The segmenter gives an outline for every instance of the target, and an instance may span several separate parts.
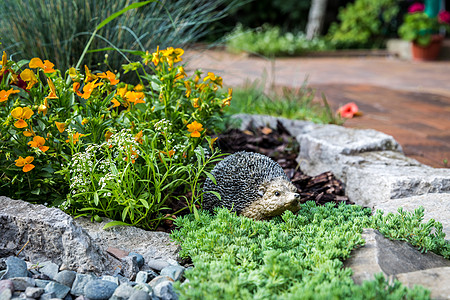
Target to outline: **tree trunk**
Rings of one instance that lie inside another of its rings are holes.
[[[311,7],[309,11],[309,15],[308,20],[306,31],[306,35],[308,39],[312,39],[320,34],[323,24],[323,22],[325,15],[327,3],[327,0],[312,0]]]

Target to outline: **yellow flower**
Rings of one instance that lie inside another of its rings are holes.
[[[138,92],[142,92],[144,89],[144,88],[141,84],[137,84],[139,85],[136,85],[133,89]]]
[[[201,135],[201,133],[200,132],[204,130],[202,124],[196,121],[193,121],[193,122],[187,125],[188,131],[191,132],[191,137],[200,137]]]
[[[60,133],[64,132],[66,125],[65,123],[55,121],[55,124],[57,128]]]
[[[113,107],[118,107],[122,104],[115,98],[114,97],[111,101],[113,104],[114,105],[111,107],[115,108]]]
[[[20,75],[21,79],[27,82],[28,82],[28,84],[26,88],[28,90],[32,88],[34,84],[38,82],[36,76],[33,71],[29,69],[24,69],[26,70],[22,71]]]
[[[86,75],[85,80],[86,83],[97,79],[97,76],[91,73],[91,72],[87,66],[85,64],[85,71]]]
[[[39,136],[35,136],[33,139],[33,141],[28,142],[28,146],[29,145],[33,148],[39,148],[41,151],[46,152],[49,148],[48,146],[44,146],[45,142],[45,140],[44,138]]]
[[[68,73],[72,80],[73,80],[78,76],[78,72],[74,67],[70,67],[72,68],[69,68],[69,73]]]
[[[157,48],[156,53],[155,51],[152,55],[152,61],[156,67],[159,63],[160,61],[159,52],[160,54],[159,47],[158,45]]]
[[[224,107],[226,105],[230,106],[230,103],[232,99],[232,88],[229,88],[228,91],[228,97],[223,100],[222,101],[222,107]]]
[[[50,78],[47,78],[48,85],[50,90],[49,95],[44,99],[58,99],[58,96],[56,94],[56,89],[54,84]]]
[[[142,130],[139,132],[134,136],[135,140],[136,141],[141,144],[143,144],[143,132]]]
[[[85,84],[85,86],[83,88],[83,93],[81,97],[85,99],[88,99],[91,95],[91,94],[94,90],[97,87],[103,85],[103,83],[102,82],[96,83],[96,80],[95,80]]]
[[[90,121],[86,118],[84,118],[81,123],[83,125],[85,125]]]
[[[31,68],[39,68],[43,69],[44,73],[51,73],[55,72],[54,68],[53,70],[54,64],[52,63],[48,60],[44,60],[44,62],[39,58],[32,58],[29,64],[30,69]]]
[[[12,88],[11,87],[8,91],[4,90],[0,90],[0,103],[8,100],[8,97],[12,94],[18,93],[20,92],[19,90],[15,90]]]
[[[2,60],[2,68],[0,70],[0,75],[1,77],[8,68],[7,67],[7,56],[5,51],[3,51]]]
[[[85,134],[81,134],[77,132],[76,133],[72,135],[72,140],[73,144],[76,144],[79,140],[79,138],[85,136]],[[66,143],[70,143],[71,142],[70,138],[66,140]]]
[[[23,134],[27,137],[35,136],[35,133],[32,128],[30,124],[30,128],[25,130],[24,132],[23,130]]]
[[[176,75],[174,79],[175,80],[181,79],[187,76],[185,72],[183,67],[181,66],[180,66],[176,69],[178,69],[178,73]]]
[[[108,131],[106,131],[105,136],[105,140],[108,141],[113,134],[112,132]]]
[[[120,82],[118,81],[120,80],[116,79],[116,75],[110,71],[105,72],[107,73],[101,73],[97,75],[97,77],[102,78],[108,79],[109,80],[111,85],[115,85]]]
[[[33,162],[34,158],[30,156],[28,156],[25,158],[24,158],[20,156],[19,157],[16,161],[15,159],[15,165],[19,167],[23,167],[23,172],[28,172],[32,170],[35,166],[32,164],[31,163]]]
[[[145,94],[141,92],[130,91],[125,94],[126,101],[136,104],[141,103],[145,103],[144,97],[145,99]]]
[[[45,116],[47,112],[48,108],[48,103],[47,98],[45,98],[43,104],[41,104],[38,108],[38,113],[43,113],[43,116]]]
[[[20,107],[16,107],[16,108],[12,110],[11,114],[15,119],[19,119],[13,124],[17,128],[23,128],[28,126],[28,125],[24,119],[30,119],[31,117],[34,113],[29,107],[23,107],[25,108]]]
[[[184,81],[184,84],[186,88],[186,92],[185,93],[186,97],[188,97],[189,99],[191,92],[191,87],[189,81]]]
[[[192,100],[192,104],[194,108],[199,108],[200,106],[198,102],[199,102],[199,98],[195,98],[193,99]]]
[[[213,72],[209,72],[206,74],[208,74],[203,80],[204,82],[208,80],[208,79],[212,82],[222,87],[222,78],[220,76],[216,76]]]
[[[181,57],[184,53],[184,50],[180,48],[179,48],[174,49],[173,47],[168,47],[166,50],[162,50],[163,56],[166,57],[169,64],[171,66],[175,63],[182,61]]]

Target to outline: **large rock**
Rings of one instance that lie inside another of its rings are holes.
[[[22,253],[27,260],[36,262],[43,261],[52,261],[60,265],[63,264],[69,268],[81,272],[106,272],[113,268],[114,264],[108,258],[81,227],[75,224],[72,218],[60,210],[55,208],[48,208],[42,205],[35,205],[19,200],[13,200],[6,197],[0,196],[0,253],[3,256],[14,255],[24,246]]]
[[[388,278],[396,278],[409,287],[413,287],[414,284],[419,284],[431,290],[433,298],[442,299],[446,299],[450,294],[447,293],[450,285],[450,261],[442,257],[431,252],[426,253],[422,253],[407,243],[400,241],[392,241],[384,237],[377,231],[373,229],[364,229],[362,237],[366,242],[364,246],[352,251],[351,256],[344,264],[344,266],[352,269],[354,273],[352,277],[356,284],[360,284],[366,280],[373,280],[375,274],[382,273]],[[432,279],[434,275],[435,280]]]

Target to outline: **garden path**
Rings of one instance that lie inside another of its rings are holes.
[[[363,116],[346,121],[344,126],[354,128],[371,128],[393,136],[401,144],[406,155],[432,167],[450,167],[450,65],[450,61],[426,62],[415,62],[400,60],[393,57],[375,57],[371,56],[353,57],[308,57],[267,59],[258,57],[232,54],[218,50],[186,50],[187,69],[199,68],[205,71],[216,72],[222,76],[226,87],[236,87],[248,81],[260,80],[265,77],[267,83],[273,83],[277,86],[299,87],[307,80],[308,85],[316,89],[317,98],[323,92],[334,110],[347,102],[355,102],[363,113]],[[449,160],[446,165],[444,160]]]

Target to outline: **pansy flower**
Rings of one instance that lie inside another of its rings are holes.
[[[28,125],[24,119],[30,119],[31,117],[34,113],[29,107],[23,107],[25,108],[20,107],[16,107],[16,108],[12,110],[11,114],[15,119],[19,119],[13,124],[17,128],[23,128],[28,126]]]
[[[37,148],[44,152],[46,152],[49,148],[48,146],[44,146],[45,142],[45,140],[43,137],[39,136],[35,136],[32,141],[28,142],[28,145],[33,148]]]
[[[201,135],[201,133],[200,132],[204,130],[202,124],[196,121],[193,121],[193,122],[187,125],[188,131],[191,132],[190,136],[193,137],[200,137]]]
[[[136,104],[141,103],[145,103],[144,97],[145,99],[145,94],[141,92],[129,91],[125,94],[126,101]]]
[[[31,68],[39,68],[43,70],[45,74],[46,73],[51,73],[55,72],[54,68],[54,64],[49,61],[50,60],[44,60],[44,62],[39,58],[32,58],[29,64],[30,69]]]
[[[85,134],[81,134],[77,132],[76,133],[72,135],[72,140],[71,142],[70,138],[66,140],[66,143],[74,142],[72,143],[75,144],[79,141],[79,138],[85,136]]]
[[[19,157],[16,161],[15,159],[15,165],[19,167],[23,167],[23,172],[28,172],[32,170],[35,166],[32,164],[31,163],[33,162],[34,158],[30,156],[28,156],[25,158],[24,158],[20,156]]]
[[[12,94],[18,93],[20,92],[19,90],[15,90],[12,88],[8,89],[10,90],[0,90],[0,103],[3,102],[7,101],[9,96]]]
[[[20,75],[21,79],[28,83],[27,87],[25,88],[28,90],[32,88],[34,84],[36,84],[38,81],[36,76],[33,71],[29,69],[24,69],[26,70],[22,71]]]
[[[66,125],[65,123],[61,122],[59,122],[55,121],[55,124],[59,132],[62,133],[64,132]]]
[[[110,71],[105,72],[107,73],[103,73],[97,74],[97,77],[102,78],[108,79],[111,85],[115,85],[120,82],[118,81],[120,80],[116,79],[116,75]]]
[[[83,88],[83,93],[81,97],[85,99],[88,99],[91,95],[91,94],[94,90],[97,87],[103,85],[103,83],[102,82],[96,83],[97,79],[86,84],[85,85]]]

